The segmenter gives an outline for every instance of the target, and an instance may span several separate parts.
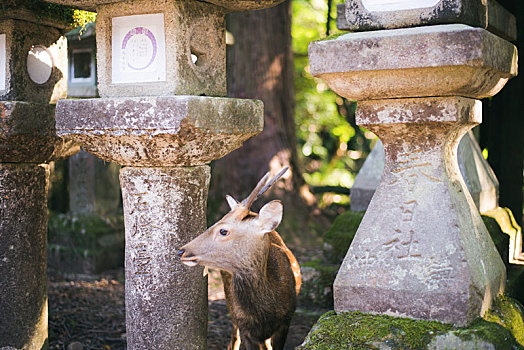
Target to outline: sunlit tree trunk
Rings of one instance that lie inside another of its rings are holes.
[[[275,172],[288,164],[291,169],[286,178],[278,184],[269,197],[283,200],[285,208],[284,235],[298,235],[294,221],[302,221],[299,226],[302,231],[309,220],[311,208],[314,200],[303,180],[297,158],[294,113],[293,65],[291,41],[291,1],[287,1],[271,9],[227,15],[228,31],[233,34],[234,44],[228,47],[227,61],[228,77],[228,93],[229,97],[261,99],[264,103],[265,123],[264,130],[261,134],[245,143],[242,148],[214,163],[209,205],[212,220],[225,212],[226,208],[223,196],[228,193],[241,200],[268,170]],[[299,244],[299,236],[289,238]],[[304,240],[310,239],[305,235]]]

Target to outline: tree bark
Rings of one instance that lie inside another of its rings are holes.
[[[256,137],[246,142],[243,147],[213,164],[213,173],[208,206],[210,210],[209,220],[213,222],[227,211],[224,195],[229,194],[241,201],[252,189],[261,177],[269,170],[274,173],[286,165],[290,165],[290,170],[268,195],[283,201],[288,222],[282,235],[292,236],[299,233],[294,225],[288,221],[301,217],[301,226],[306,225],[314,200],[301,174],[297,153],[294,116],[294,96],[293,65],[291,39],[291,1],[287,1],[275,7],[264,10],[230,14],[227,18],[227,25],[234,38],[234,44],[228,47],[227,59],[228,81],[228,97],[261,99],[264,103],[264,131]],[[302,244],[303,240],[291,238],[297,244]]]

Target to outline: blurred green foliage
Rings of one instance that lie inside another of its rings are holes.
[[[336,27],[336,5],[344,0],[333,0],[330,12],[330,23],[328,29],[328,0],[293,0],[293,21],[292,30],[295,71],[295,96],[296,100],[295,117],[299,156],[301,157],[305,172],[304,177],[310,186],[339,186],[347,188],[351,188],[355,177],[370,149],[376,137],[371,133],[355,125],[354,116],[356,103],[344,99],[337,95],[321,80],[312,77],[309,70],[308,49],[309,43],[340,32]],[[332,203],[345,204],[349,203],[349,196],[327,193],[322,195],[321,205],[325,206]]]
[[[10,9],[21,8],[26,8],[37,14],[41,17],[59,21],[74,28],[78,27],[82,27],[96,19],[96,13],[75,9],[65,6],[47,3],[40,0],[5,0],[0,3],[0,14]]]

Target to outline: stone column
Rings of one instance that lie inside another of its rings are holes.
[[[192,0],[149,1],[84,1],[86,8],[97,8],[97,55],[100,99],[59,101],[57,108],[57,125],[61,136],[80,142],[85,150],[107,161],[112,161],[124,166],[120,173],[124,210],[126,237],[126,332],[129,349],[206,349],[207,322],[207,281],[202,268],[187,268],[178,261],[176,254],[178,248],[205,230],[205,206],[210,175],[208,163],[241,146],[244,141],[263,130],[263,104],[259,101],[225,98],[226,93],[225,56],[225,13],[229,11],[273,6],[282,1],[235,1],[215,0],[208,3]],[[62,3],[76,3],[72,1],[57,0]]]
[[[210,176],[210,166],[204,165],[191,168],[185,167],[147,168],[129,167],[123,168],[120,175],[126,214],[125,219],[126,233],[126,280],[127,328],[133,331],[127,333],[127,344],[129,348],[158,348],[160,343],[166,349],[206,349],[206,335],[207,309],[201,302],[207,300],[207,284],[201,269],[186,269],[179,263],[177,254],[178,248],[187,242],[187,233],[196,234],[206,229],[205,217],[207,193]]]
[[[363,30],[387,28],[391,30],[345,34],[334,39],[311,43],[309,51],[312,74],[325,80],[334,91],[345,97],[358,101],[357,122],[378,134],[384,144],[385,154],[385,169],[379,184],[334,283],[335,312],[352,310],[439,321],[464,325],[483,314],[490,307],[492,299],[503,291],[505,279],[504,265],[493,244],[462,178],[457,161],[457,147],[460,139],[470,128],[481,122],[481,102],[476,99],[495,95],[516,72],[516,49],[512,44],[479,27],[489,28],[487,5],[479,1],[438,1],[419,9],[413,2],[401,1],[384,11],[374,9],[381,1],[348,0],[345,12],[349,27]],[[469,24],[437,25],[451,21]],[[436,24],[432,26],[404,28],[423,24]]]
[[[60,34],[64,24],[40,18],[40,14],[9,8],[0,15],[0,117],[0,246],[0,348],[39,350],[46,346],[48,325],[46,252],[47,244],[47,204],[48,168],[44,163],[62,156],[66,156],[74,151],[56,135],[53,104],[58,98],[65,97],[67,50],[66,40]]]

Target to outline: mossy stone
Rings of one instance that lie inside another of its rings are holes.
[[[324,255],[329,262],[335,264],[340,264],[344,258],[361,222],[365,212],[347,211],[338,216],[334,221],[330,229],[325,234],[323,238],[324,242]]]
[[[335,265],[323,262],[321,259],[315,259],[301,264],[302,274],[302,282],[301,291],[299,295],[299,304],[305,306],[313,306],[325,309],[333,308],[333,284],[340,265]]]
[[[432,321],[417,320],[380,315],[366,314],[358,312],[353,312],[337,314],[333,311],[324,314],[313,327],[305,341],[297,350],[359,349],[475,349],[479,348],[496,349],[524,349],[522,342],[524,328],[522,318],[522,305],[511,298],[502,297],[494,302],[492,309],[487,312],[484,319],[478,319],[467,327],[457,327],[453,325]]]
[[[491,308],[484,316],[485,320],[499,324],[510,330],[513,335],[520,344],[524,346],[524,322],[523,317],[524,313],[524,309],[521,303],[516,300],[506,296],[501,297],[496,299]]]

